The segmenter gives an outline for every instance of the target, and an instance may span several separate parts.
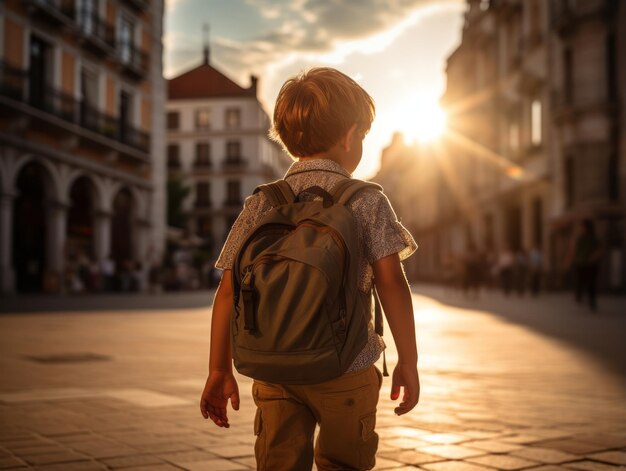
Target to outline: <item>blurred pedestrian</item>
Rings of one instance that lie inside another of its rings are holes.
[[[570,258],[571,260],[571,266],[575,276],[575,297],[577,302],[581,304],[586,293],[589,307],[594,312],[597,308],[597,295],[596,288],[599,263],[602,253],[602,248],[595,231],[595,226],[592,220],[586,219],[581,223]]]
[[[463,290],[466,297],[472,297],[476,300],[479,296],[480,287],[481,283],[481,262],[480,255],[474,243],[470,243],[467,251],[463,259]]]
[[[508,297],[513,287],[513,280],[515,259],[513,254],[507,245],[499,255],[498,260],[498,272],[503,293]]]
[[[113,291],[114,287],[115,271],[115,261],[111,258],[110,254],[106,254],[108,255],[101,261],[101,266],[100,271],[102,276],[103,286],[105,292],[109,292]]]
[[[515,254],[514,271],[514,282],[516,291],[519,296],[523,296],[526,290],[528,281],[528,261],[526,252],[523,248],[519,248]]]
[[[541,250],[535,245],[531,250],[528,255],[528,259],[530,274],[530,286],[531,292],[533,296],[538,296],[540,291],[542,282],[543,274],[543,256]]]

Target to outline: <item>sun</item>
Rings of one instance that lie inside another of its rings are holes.
[[[394,128],[403,133],[407,142],[416,141],[423,144],[431,143],[437,140],[444,134],[446,127],[446,116],[444,111],[434,97],[422,95],[416,95],[406,100],[398,107],[393,116],[394,124]]]

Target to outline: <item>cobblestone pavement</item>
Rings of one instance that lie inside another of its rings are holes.
[[[385,377],[376,428],[381,437],[376,469],[444,471],[448,470],[529,469],[548,471],[561,469],[604,470],[626,467],[626,382],[624,374],[626,310],[623,298],[603,302],[600,313],[592,315],[563,295],[551,295],[537,300],[501,297],[495,294],[472,303],[438,288],[421,288],[414,297],[419,347],[422,390],[420,405],[411,413],[400,418],[393,415],[394,403],[389,400],[390,379]],[[252,421],[255,412],[248,379],[240,377],[241,411],[230,414],[232,426],[226,431],[201,418],[197,404],[206,374],[210,311],[200,306],[211,298],[209,292],[185,296],[184,308],[177,308],[171,298],[163,302],[167,309],[102,310],[107,299],[89,301],[100,310],[9,314],[0,315],[0,469],[77,470],[107,469],[146,470],[254,470]],[[397,360],[390,334],[386,334],[389,367]]]

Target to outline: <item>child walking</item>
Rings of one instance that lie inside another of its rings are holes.
[[[254,380],[252,391],[257,410],[254,424],[257,470],[311,470],[314,459],[319,470],[366,470],[374,468],[378,439],[375,429],[376,409],[383,376],[375,365],[385,347],[370,318],[366,345],[345,372],[337,378],[315,384],[280,384]],[[375,111],[373,100],[354,80],[333,68],[316,68],[288,80],[280,90],[273,116],[273,136],[295,160],[284,178],[296,196],[314,185],[329,193],[339,183],[350,178],[362,158],[362,142],[372,123]],[[418,248],[412,237],[398,220],[386,196],[380,190],[367,188],[356,194],[347,205],[355,220],[359,246],[358,289],[369,294],[374,283],[398,351],[398,362],[393,371],[390,398],[401,401],[394,411],[398,415],[406,414],[418,404],[420,390],[414,322],[411,296],[401,262]],[[233,374],[230,338],[230,318],[233,307],[232,270],[236,254],[246,238],[273,206],[262,191],[245,199],[244,207],[231,230],[216,264],[223,272],[213,305],[209,367],[209,373],[200,403],[201,413],[220,427],[229,427],[227,404],[229,399],[233,409],[238,411],[240,402],[237,382]],[[317,443],[313,443],[315,427],[319,424]],[[305,200],[316,198],[315,194],[304,193]],[[316,290],[316,286],[306,286],[307,290]]]

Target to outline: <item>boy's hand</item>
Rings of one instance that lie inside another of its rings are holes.
[[[420,387],[418,371],[416,365],[398,363],[393,372],[392,377],[392,384],[390,398],[393,400],[398,400],[400,393],[400,388],[403,387],[404,391],[402,401],[399,406],[393,410],[398,415],[402,415],[412,410],[418,404],[420,392]]]
[[[200,406],[201,413],[205,419],[210,417],[213,422],[220,427],[229,428],[227,413],[227,404],[229,397],[233,410],[239,410],[240,401],[237,383],[232,372],[214,371],[209,374],[201,397]]]

